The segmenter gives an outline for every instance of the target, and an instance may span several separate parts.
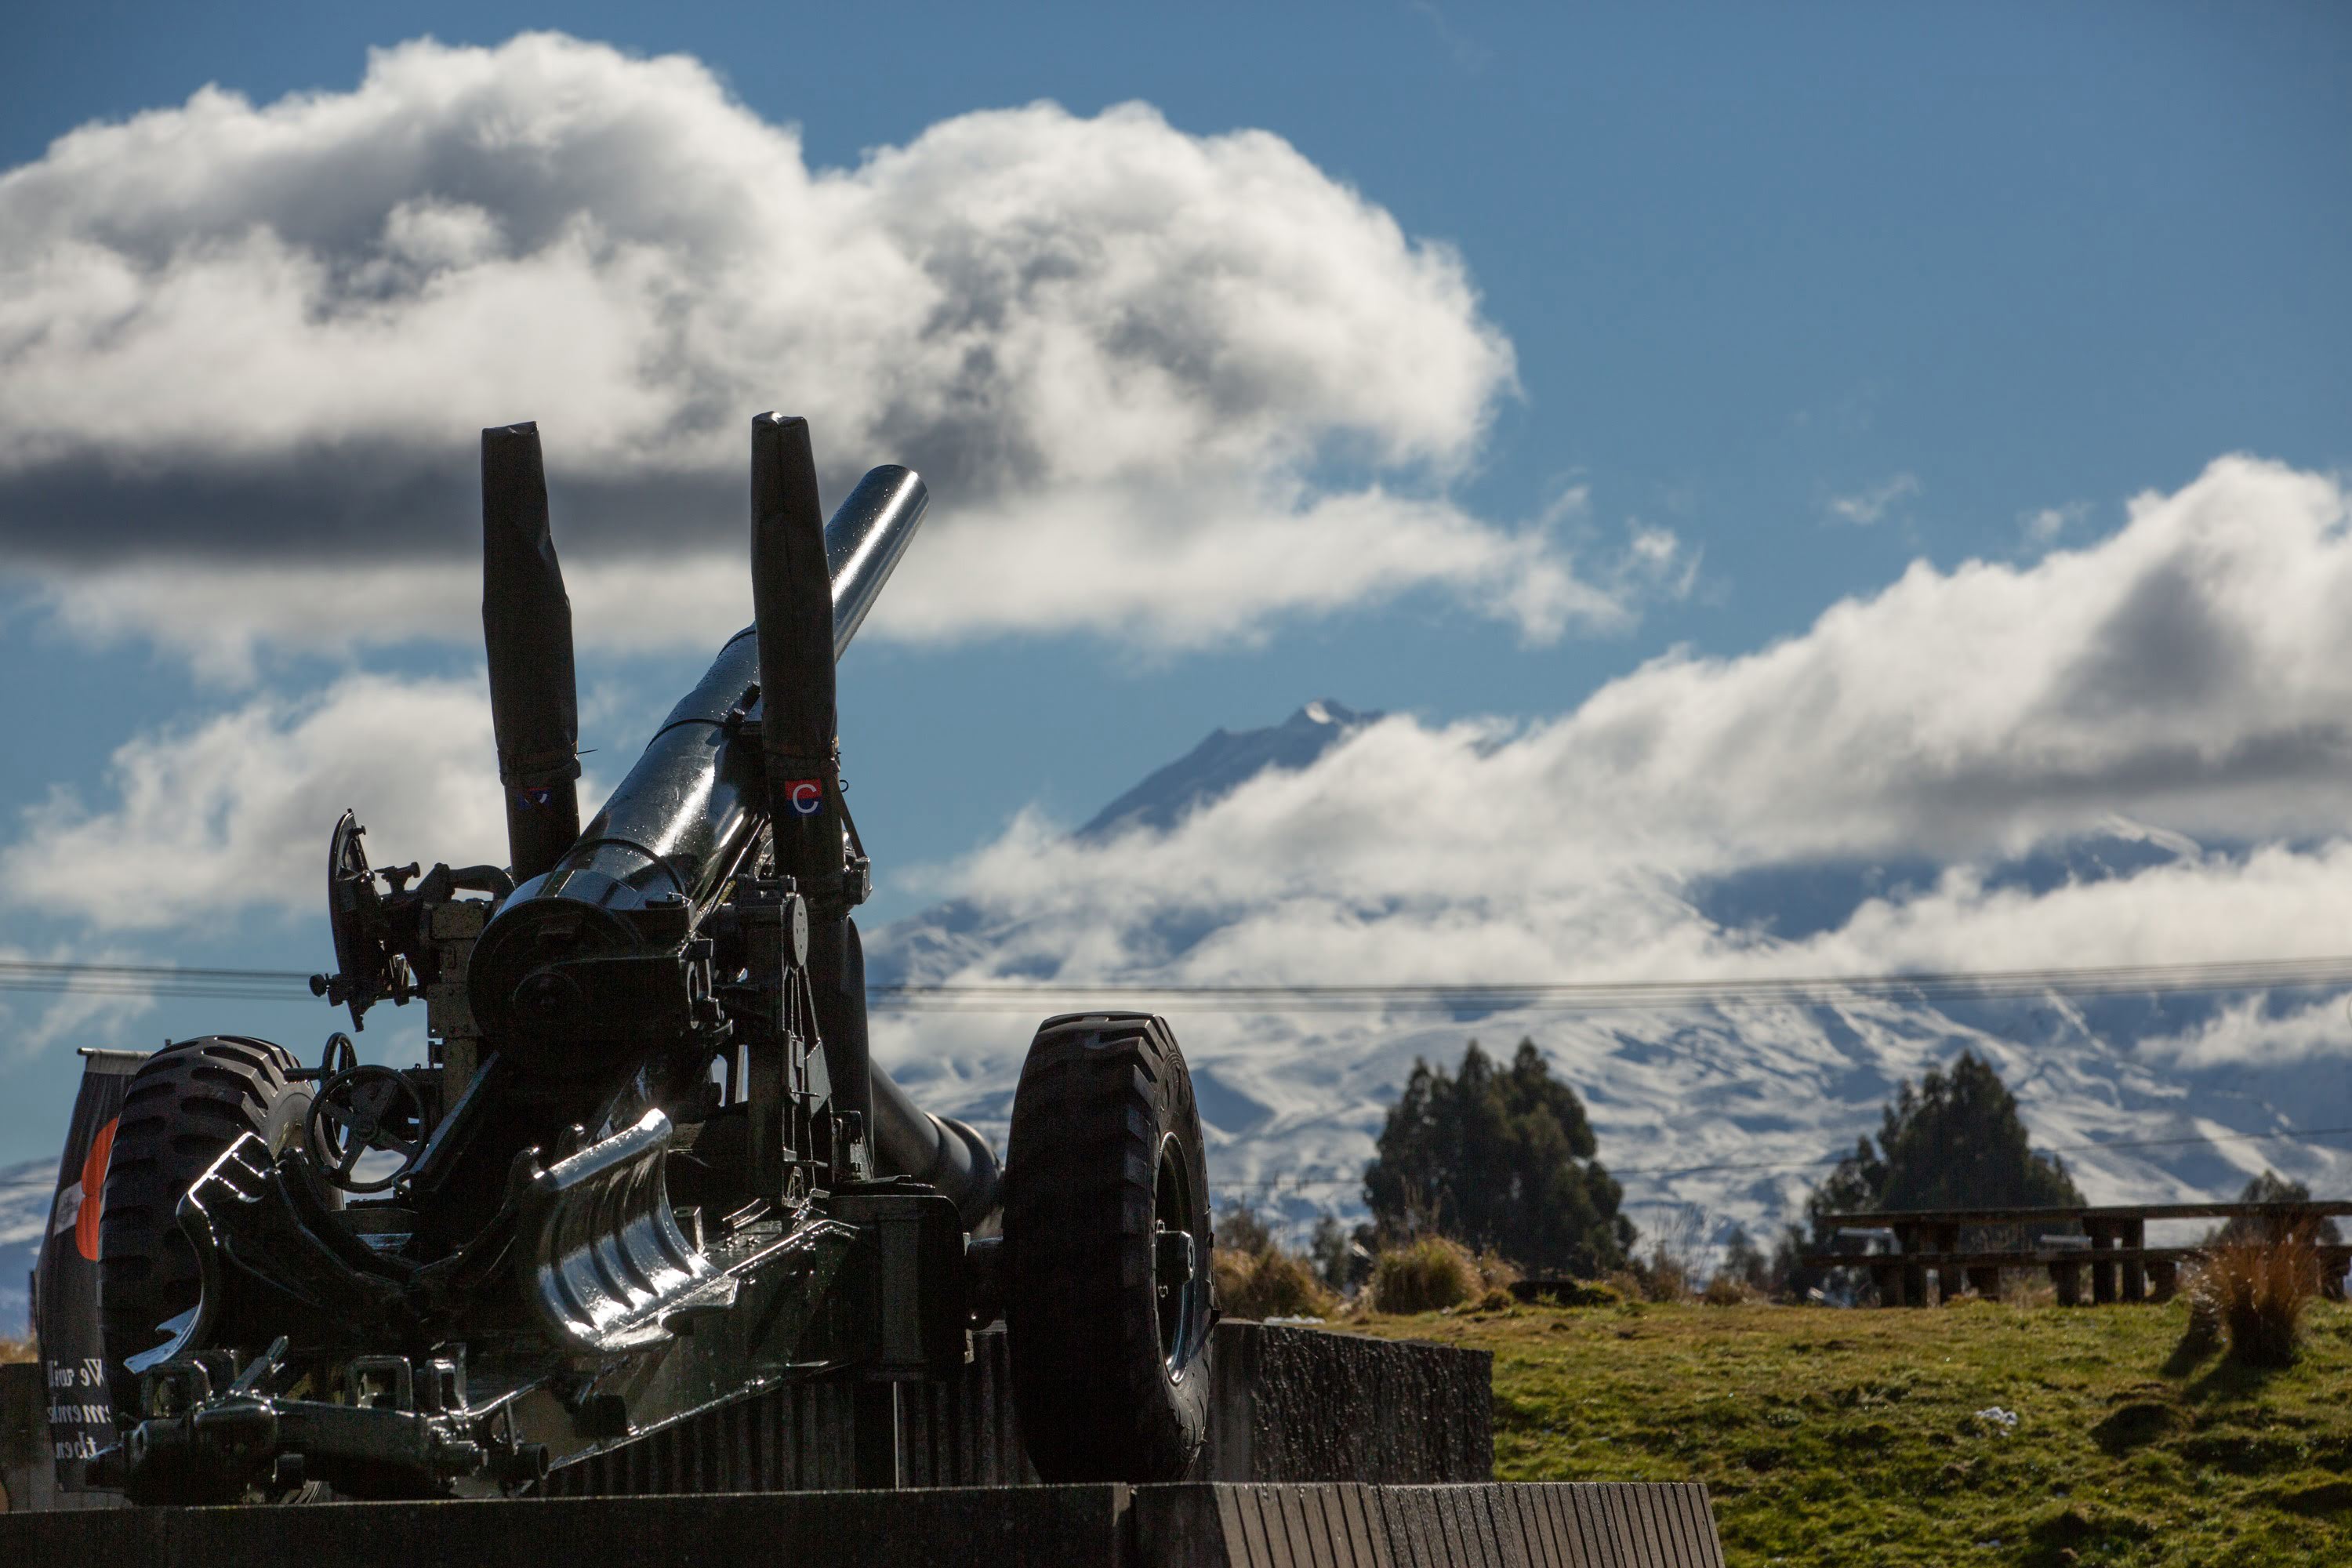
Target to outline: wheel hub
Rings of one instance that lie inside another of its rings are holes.
[[[1171,1381],[1182,1380],[1203,1343],[1208,1259],[1197,1238],[1201,1216],[1181,1141],[1172,1133],[1162,1140],[1155,1183],[1154,1277],[1161,1352]]]

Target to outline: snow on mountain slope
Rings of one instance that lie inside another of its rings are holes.
[[[1622,1175],[1637,1223],[1693,1206],[1718,1239],[1737,1222],[1758,1233],[1791,1217],[1830,1156],[1872,1131],[1895,1087],[1971,1047],[1992,1060],[2016,1092],[2039,1145],[2059,1149],[2095,1200],[2225,1196],[2266,1165],[2333,1193],[2352,1189],[2352,1155],[2326,1137],[2212,1142],[2286,1130],[2352,1127],[2352,1075],[2342,1070],[2343,1000],[2288,994],[2275,1003],[2189,996],[1948,1003],[1850,996],[1823,1003],[1574,1013],[1524,1008],[1434,1017],[1401,1013],[1171,1014],[1198,1081],[1216,1185],[1301,1225],[1318,1212],[1360,1213],[1360,1176],[1385,1113],[1417,1057],[1453,1063],[1472,1037],[1498,1051],[1532,1037],[1588,1102],[1605,1161]],[[1109,880],[1059,898],[1048,889],[993,897],[982,866],[969,895],[873,932],[867,947],[876,982],[1140,975],[1145,984],[1205,980],[1553,979],[1561,972],[1527,954],[1507,897],[1485,910],[1441,910],[1436,923],[1493,921],[1477,945],[1504,954],[1484,974],[1430,968],[1465,961],[1428,941],[1409,874],[1387,900],[1294,885],[1311,867],[1255,900],[1165,885],[1186,875],[1187,858],[1173,850],[1147,890]],[[1879,967],[1838,956],[1857,932],[1952,905],[2004,910],[2011,921],[2101,898],[2107,912],[2190,902],[2202,885],[2270,863],[2256,850],[2220,850],[2118,818],[2032,851],[1957,870],[1917,857],[1781,863],[1690,877],[1611,872],[1617,884],[1568,923],[1591,922],[1593,951],[1625,950],[1633,973],[1696,973],[1700,958],[1822,952],[1784,973]],[[1044,860],[1121,831],[1164,842],[1186,814],[1233,802],[1238,791],[1306,788],[1298,777],[1372,723],[1352,715],[1323,731],[1310,708],[1270,730],[1215,735],[1059,844],[1043,833],[1011,847]],[[920,1102],[1002,1135],[1031,1017],[885,1014],[877,1019],[876,1049]],[[1626,944],[1628,928],[1706,931],[1710,946],[1649,949]],[[1348,902],[1344,919],[1310,929],[1286,909]],[[2025,962],[2104,962],[2059,950]],[[1989,952],[1975,968],[2017,963],[2011,952]]]
[[[19,1339],[28,1335],[29,1280],[53,1201],[58,1161],[53,1157],[0,1168],[0,1338]]]

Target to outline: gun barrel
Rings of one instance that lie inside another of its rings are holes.
[[[913,538],[927,507],[928,489],[915,471],[895,464],[870,469],[837,510],[825,529],[825,552],[833,587],[835,654],[837,660],[862,624]]]
[[[761,619],[778,631],[764,640],[756,623],[729,640],[696,687],[671,711],[639,759],[576,840],[507,900],[477,944],[467,975],[470,1000],[486,1031],[517,1049],[527,1037],[516,992],[534,969],[563,956],[628,955],[692,930],[717,901],[772,822],[779,872],[799,878],[812,902],[810,966],[838,1109],[861,1115],[880,1168],[919,1177],[947,1192],[974,1226],[997,1207],[998,1163],[983,1139],[961,1123],[925,1113],[866,1056],[863,957],[842,889],[842,828],[833,758],[832,665],[847,648],[920,524],[928,495],[918,475],[896,465],[871,470],[821,530],[824,580],[814,580],[814,488],[803,425],[766,416],[754,431],[754,585]],[[550,1042],[530,1050],[526,1072],[559,1079],[597,1071],[602,1063]],[[810,812],[782,788],[786,779],[820,783],[823,809]],[[831,635],[809,635],[829,591]],[[756,717],[761,740],[755,747],[742,731]]]
[[[507,1016],[514,987],[530,969],[555,956],[534,932],[543,921],[567,928],[562,944],[580,953],[633,952],[640,943],[629,917],[654,905],[682,904],[690,926],[716,901],[755,845],[770,814],[759,748],[732,742],[746,719],[759,712],[760,646],[754,626],[729,639],[698,683],[675,706],[637,762],[572,843],[541,873],[522,881],[485,932],[469,970],[468,991],[486,1029]],[[869,475],[825,529],[825,553],[848,568],[835,592],[833,647],[845,651],[921,516],[923,493],[919,479],[901,468]]]
[[[976,1226],[999,1206],[1001,1176],[996,1158],[980,1134],[963,1122],[922,1111],[879,1065],[870,1068],[877,1155],[884,1172],[909,1175],[942,1190],[954,1201],[967,1226]]]

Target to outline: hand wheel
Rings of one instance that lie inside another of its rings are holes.
[[[349,1035],[337,1031],[330,1035],[326,1041],[320,1067],[314,1076],[315,1081],[323,1084],[340,1074],[353,1069],[358,1064],[354,1044]]]
[[[305,1123],[305,1145],[327,1180],[349,1194],[375,1193],[390,1187],[415,1164],[423,1151],[425,1106],[421,1095],[404,1075],[390,1068],[372,1064],[343,1068],[316,1089]],[[400,1166],[379,1179],[362,1182],[353,1175],[360,1158],[371,1151],[399,1153]],[[337,1054],[331,1044],[330,1060]]]

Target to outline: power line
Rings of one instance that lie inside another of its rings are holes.
[[[1311,1013],[1331,1011],[1432,1013],[1520,1008],[1558,1011],[1652,1010],[1699,1005],[1803,1004],[1841,996],[2008,999],[2050,994],[2080,995],[2306,989],[2352,986],[2352,955],[2260,961],[1688,980],[1360,984],[1187,984],[1131,981],[889,984],[870,987],[869,1005],[878,1010],[910,1012],[1018,1012],[1158,1003],[1170,1011]],[[285,1001],[309,998],[310,974],[297,971],[0,960],[0,990],[196,996]]]
[[[1312,1013],[1332,1011],[1432,1013],[1520,1008],[1553,1011],[1658,1010],[1696,1005],[1814,1003],[1840,994],[1933,999],[2005,999],[2051,994],[2083,995],[2323,988],[2352,985],[2352,956],[2264,961],[1737,978],[1697,980],[1349,984],[1156,984],[1149,982],[1017,983],[875,986],[868,994],[876,1009],[912,1012],[1079,1010],[1087,1005],[1159,1004],[1167,1011]]]
[[[108,995],[168,995],[265,1001],[310,1000],[308,974],[296,972],[134,964],[68,963],[0,960],[0,990]]]

